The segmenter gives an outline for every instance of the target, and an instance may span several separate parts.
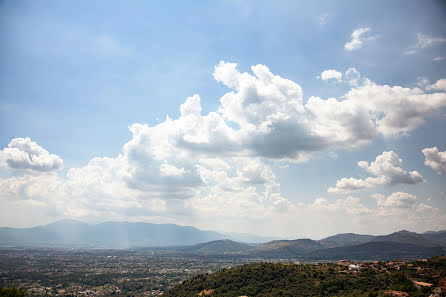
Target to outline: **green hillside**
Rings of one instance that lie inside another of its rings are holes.
[[[391,289],[408,292],[412,296],[429,296],[433,288],[427,289],[416,289],[412,280],[423,281],[433,283],[435,287],[441,278],[446,277],[446,258],[438,258],[423,262],[414,262],[412,267],[399,270],[390,270],[384,262],[379,263],[372,267],[366,268],[360,271],[350,272],[347,267],[334,264],[304,264],[254,263],[223,270],[210,274],[201,275],[185,281],[165,293],[163,296],[253,296],[361,296],[367,297],[383,296],[384,291]],[[420,269],[424,271],[422,275],[419,273]]]

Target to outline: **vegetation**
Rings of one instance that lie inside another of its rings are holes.
[[[0,297],[21,297],[26,295],[25,291],[23,289],[19,288],[12,287],[10,288],[0,288]]]
[[[426,262],[415,262],[413,265],[424,269],[424,273],[420,275],[417,269],[387,270],[385,263],[380,263],[378,267],[369,268],[356,272],[349,271],[347,267],[334,264],[304,264],[256,263],[244,265],[229,269],[224,269],[212,274],[204,274],[185,281],[165,293],[163,296],[197,296],[197,294],[205,295],[206,292],[213,292],[209,295],[213,297],[222,296],[349,296],[362,296],[366,297],[377,296],[382,296],[385,290],[395,290],[407,292],[412,296],[429,296],[433,288],[417,289],[412,280],[429,281],[436,285],[439,279],[446,277],[446,259],[442,257],[433,259]]]

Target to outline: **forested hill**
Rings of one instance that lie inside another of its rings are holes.
[[[383,296],[384,291],[389,289],[408,292],[412,296],[429,296],[433,289],[446,274],[446,257],[432,258],[426,262],[416,261],[410,265],[402,266],[400,270],[390,269],[388,264],[384,262],[377,263],[373,266],[356,271],[351,271],[345,266],[334,264],[304,264],[254,263],[223,270],[210,274],[201,275],[185,281],[163,294],[167,297],[178,296],[279,296],[360,296],[368,297]],[[432,288],[422,289],[416,289],[413,280],[428,282],[433,284]]]

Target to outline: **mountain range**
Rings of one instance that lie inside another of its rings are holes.
[[[162,224],[119,222],[107,222],[93,225],[71,220],[65,220],[42,226],[21,229],[5,227],[0,228],[0,247],[71,247],[94,248],[127,248],[162,247],[184,253],[201,254],[241,254],[247,256],[283,258],[298,258],[306,260],[367,259],[417,258],[437,256],[446,254],[446,231],[428,231],[420,234],[404,230],[386,235],[377,236],[349,233],[339,234],[319,240],[313,240],[308,238],[291,240],[270,240],[270,238],[245,234],[235,234],[229,235],[211,231],[205,231],[189,226],[180,226],[173,224]],[[254,239],[265,242],[258,244],[247,244],[248,240],[242,239]]]
[[[19,229],[6,227],[0,228],[0,246],[23,246],[46,247],[102,247],[113,248],[146,247],[190,245],[220,239],[226,238],[226,235],[211,231],[205,231],[189,226],[180,226],[173,224],[162,224],[119,222],[108,222],[92,225],[86,223],[70,220],[65,220],[42,226]]]
[[[184,251],[196,254],[239,254],[258,257],[300,259],[309,261],[314,260],[336,260],[340,259],[357,260],[373,259],[376,260],[391,260],[397,258],[414,259],[438,256],[446,254],[446,232],[425,233],[420,234],[403,230],[390,234],[381,236],[363,235],[351,233],[334,235],[320,240],[305,239],[287,240],[276,240],[253,246],[229,240],[217,240],[188,247]]]
[[[317,241],[309,239],[289,240],[274,241],[259,245],[253,250],[258,254],[266,256],[297,257],[304,259],[320,260],[351,259],[380,259],[405,258],[411,259],[437,256],[446,254],[446,232],[442,231],[433,233],[418,234],[418,233],[403,230],[383,236],[362,235],[350,233],[331,236]]]

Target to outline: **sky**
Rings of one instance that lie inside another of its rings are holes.
[[[205,230],[246,233],[285,238],[320,238],[338,233],[385,234],[404,229],[418,232],[446,229],[446,5],[444,1],[265,1],[26,1],[2,0],[0,9],[0,226],[29,227],[66,219],[95,223],[107,221],[139,221],[193,226]]]

